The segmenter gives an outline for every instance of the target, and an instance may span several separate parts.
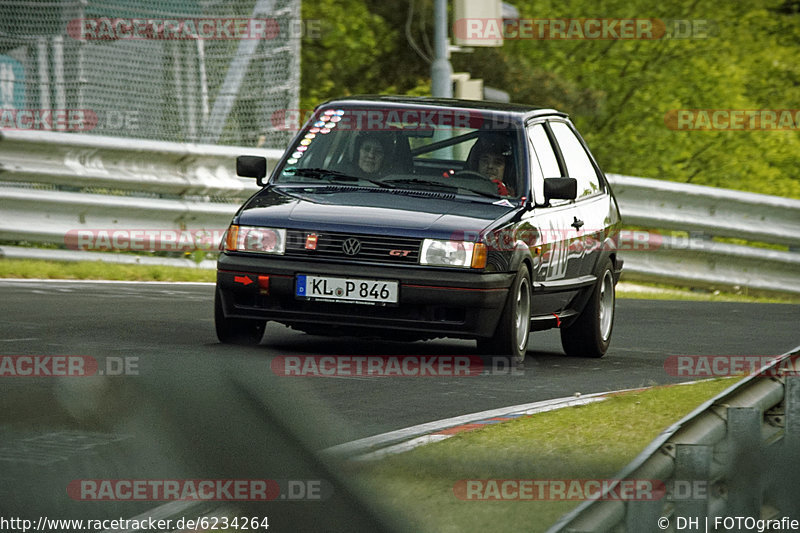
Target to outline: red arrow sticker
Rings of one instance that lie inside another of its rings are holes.
[[[241,283],[246,286],[252,283],[254,281],[247,276],[235,276],[233,280],[237,283]]]

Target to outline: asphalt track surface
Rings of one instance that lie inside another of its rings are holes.
[[[354,497],[343,472],[308,453],[335,444],[453,416],[570,395],[693,380],[670,376],[663,362],[671,355],[779,355],[798,345],[800,306],[634,300],[619,300],[611,349],[603,360],[570,358],[562,354],[557,330],[533,334],[523,370],[505,368],[466,377],[280,377],[273,364],[283,356],[474,355],[474,342],[453,340],[406,343],[344,337],[309,336],[271,323],[260,347],[219,345],[213,329],[213,285],[0,281],[0,355],[90,356],[107,374],[88,377],[0,377],[0,517],[104,519],[145,515],[164,508],[162,501],[86,501],[65,490],[78,480],[229,479],[324,480],[333,490],[325,501],[237,503],[238,512],[251,516],[268,516],[276,531],[317,531],[322,520],[330,531],[405,531]],[[199,516],[190,503],[178,501],[172,516]],[[128,376],[109,376],[107,371],[122,361],[134,364]]]
[[[571,358],[562,354],[557,330],[533,333],[524,369],[511,371],[498,361],[492,372],[492,361],[485,361],[482,375],[463,377],[283,377],[279,379],[291,394],[313,405],[337,430],[323,441],[333,444],[435,420],[486,410],[570,395],[579,392],[583,394],[691,380],[696,378],[670,376],[663,365],[670,355],[779,355],[799,344],[800,305],[637,300],[619,299],[611,348],[603,359]],[[191,384],[201,361],[215,360],[222,363],[244,360],[267,379],[276,377],[271,364],[277,356],[314,355],[366,356],[375,355],[475,355],[474,342],[448,339],[409,343],[354,338],[310,336],[270,322],[260,347],[225,346],[218,343],[213,328],[212,285],[54,282],[18,282],[0,281],[3,320],[0,324],[0,355],[89,355],[98,359],[132,357],[142,378],[166,363],[180,374],[171,377],[176,383]],[[36,396],[14,396],[17,403],[23,402],[26,411],[42,411],[48,406],[36,404]],[[18,378],[10,388],[32,387]]]

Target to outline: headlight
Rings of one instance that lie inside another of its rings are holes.
[[[285,249],[286,233],[286,229],[231,225],[228,229],[225,239],[225,251],[232,251],[277,254],[283,254]]]
[[[454,241],[423,239],[420,260],[420,264],[426,265],[445,266],[464,268],[482,268],[486,266],[487,252],[485,244],[462,241]]]

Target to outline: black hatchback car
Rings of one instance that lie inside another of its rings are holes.
[[[479,352],[522,359],[526,354],[530,331],[558,327],[566,354],[591,357],[603,357],[609,345],[614,321],[615,287],[623,265],[615,250],[620,221],[618,205],[602,171],[564,112],[517,105],[446,99],[368,96],[334,100],[318,106],[266,180],[266,159],[245,155],[237,159],[237,174],[255,178],[263,188],[246,201],[235,216],[220,247],[215,304],[216,331],[220,342],[260,344],[267,321],[275,321],[306,332],[321,334],[376,335],[412,340],[446,337],[475,338]]]

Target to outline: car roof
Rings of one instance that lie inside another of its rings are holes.
[[[404,106],[416,106],[425,107],[489,111],[513,116],[519,119],[526,119],[534,117],[551,116],[567,117],[567,114],[550,108],[541,108],[529,105],[478,100],[471,100],[447,98],[376,95],[354,95],[330,100],[320,105],[320,107],[331,105],[338,102],[351,104]]]

